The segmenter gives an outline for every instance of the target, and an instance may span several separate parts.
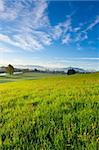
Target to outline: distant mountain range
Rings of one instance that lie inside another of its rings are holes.
[[[46,68],[42,66],[36,65],[16,65],[13,67],[21,69],[28,69],[32,70],[36,69],[41,70],[46,70]]]
[[[69,69],[73,69],[78,72],[82,73],[91,72],[96,72],[94,71],[90,70],[92,71],[88,70],[85,70],[81,68],[72,67],[62,68],[55,68],[45,67],[37,65],[14,65],[15,68],[17,68],[16,71],[18,70],[19,72],[19,70],[28,69],[32,71],[32,70],[36,69],[42,71],[50,71],[48,72],[52,71],[65,72],[66,74]],[[5,66],[1,67],[0,66],[0,70],[1,74],[3,72],[5,72]]]
[[[78,72],[83,73],[83,72],[87,72],[88,71],[80,68],[70,67],[66,67],[68,68],[56,68],[53,70],[60,71],[64,71],[66,74],[68,70],[73,69]]]
[[[14,66],[17,68],[24,69],[28,69],[32,70],[37,69],[43,71],[49,70],[50,71],[63,71],[67,73],[67,72],[69,69],[73,69],[78,72],[83,72],[81,73],[85,72],[89,72],[88,71],[80,68],[71,67],[63,68],[55,68],[45,67],[37,65],[19,65],[17,66],[18,65]]]

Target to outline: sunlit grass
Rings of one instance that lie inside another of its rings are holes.
[[[1,139],[0,140],[0,149],[17,149],[15,150],[21,149],[28,150],[26,149],[33,150],[31,149],[38,150],[77,150],[97,150],[98,146],[99,136],[98,138],[99,130],[99,74],[85,74],[81,75],[66,76],[64,75],[47,77],[36,80],[25,80],[7,83],[0,84],[0,134]]]

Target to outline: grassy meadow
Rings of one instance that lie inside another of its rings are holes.
[[[0,77],[0,150],[98,150],[99,142],[99,73],[87,74],[79,74],[68,76],[64,75],[60,75],[40,74],[30,73],[32,74],[26,74],[18,75],[11,77]]]
[[[11,75],[7,74],[6,76],[0,76],[0,83],[10,82],[14,82],[20,80],[33,80],[38,79],[41,78],[39,79],[43,78],[48,77],[54,74],[48,73],[37,73],[33,72],[35,73],[31,72],[27,72],[29,73],[23,73]]]

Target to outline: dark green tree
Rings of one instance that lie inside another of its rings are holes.
[[[6,72],[11,75],[14,73],[14,68],[10,63],[6,68]]]
[[[73,69],[70,69],[67,71],[67,75],[71,75],[76,73],[77,72]]]

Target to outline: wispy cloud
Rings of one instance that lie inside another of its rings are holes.
[[[4,10],[4,0],[0,0],[0,12],[3,12]]]
[[[12,38],[12,40],[9,36],[1,34],[0,35],[0,41],[1,41],[8,44],[18,47],[25,50],[32,51],[39,50],[43,48],[43,46],[38,42],[40,41],[36,41],[38,40],[34,38],[36,37],[33,37],[33,36],[29,34],[29,36],[27,35],[20,35],[22,34],[18,35],[14,35]]]
[[[52,39],[50,35],[48,33],[40,31],[33,31],[32,33],[36,38],[37,36],[37,41],[39,38],[39,41],[43,44],[41,45],[46,45],[44,46],[48,45],[48,46],[52,44]]]
[[[14,2],[10,1],[9,2],[9,6],[6,0],[3,1],[1,0],[0,17],[1,20],[6,22],[5,30],[4,31],[1,25],[1,32],[2,34],[0,36],[1,37],[0,41],[7,42],[5,43],[11,44],[14,46],[20,47],[21,49],[26,50],[33,51],[43,49],[44,47],[48,45],[48,46],[52,44],[54,40],[62,39],[62,43],[67,44],[70,40],[70,35],[66,33],[71,30],[71,16],[67,16],[69,17],[64,22],[60,22],[60,23],[54,26],[51,26],[50,23],[47,13],[48,4],[49,3],[44,0],[40,0],[36,1],[35,0],[31,1],[32,0],[24,1],[26,0],[21,0],[18,2],[15,0]],[[9,26],[9,23],[13,24],[11,25],[13,26]]]
[[[79,51],[83,49],[84,48],[82,48],[80,43],[77,43],[76,46],[77,46],[77,50],[79,50]]]
[[[77,58],[75,59],[84,60],[99,60],[99,58],[97,57],[83,57],[81,58]]]
[[[73,32],[77,33],[75,34],[75,38],[74,41],[76,42],[80,42],[78,43],[79,45],[81,41],[82,42],[88,39],[89,37],[88,32],[94,28],[95,26],[99,24],[99,16],[96,16],[96,19],[86,27],[83,26],[85,25],[79,26],[73,29]],[[79,47],[78,45],[77,47]]]
[[[12,51],[10,48],[6,47],[0,47],[0,53],[11,53]]]
[[[6,1],[0,1],[0,6],[1,4],[0,11],[0,19],[6,21],[8,25],[8,26],[5,27],[5,30],[9,29],[9,34],[6,35],[6,33],[4,34],[0,34],[0,41],[2,41],[12,45],[17,46],[25,50],[31,50],[31,51],[43,49],[44,45],[50,45],[51,43],[51,39],[47,33],[43,31],[40,32],[36,31],[47,27],[49,23],[48,16],[47,16],[45,11],[46,11],[48,5],[47,2],[38,0],[39,1],[32,0],[34,1],[27,0],[29,1],[21,0],[18,3],[16,0],[13,2],[10,1],[10,5],[11,4],[9,7],[7,2],[6,4]],[[9,26],[9,20],[12,24],[12,27]],[[1,30],[3,33],[2,29],[1,27]]]
[[[99,16],[96,16],[96,19],[89,25],[85,31],[86,31],[90,30],[98,24],[99,24]]]
[[[55,40],[60,39],[61,35],[62,35],[63,31],[61,27],[61,24],[59,24],[53,27],[52,28],[52,33],[51,34],[53,39]]]
[[[54,60],[58,62],[66,62],[70,61],[74,60],[72,61],[81,60],[99,60],[99,57],[75,57],[71,58],[67,57],[68,58],[61,57],[57,57],[59,58],[55,57]]]
[[[94,68],[94,65],[97,67],[94,69],[98,70],[99,68],[98,66],[99,62],[99,58],[93,57],[95,58],[89,57],[81,57],[77,58],[79,57],[71,58],[64,58],[60,57],[58,58],[54,58],[53,60],[49,60],[44,62],[43,61],[41,65],[48,67],[55,68],[64,68],[72,66],[73,67],[77,67],[86,69],[90,69]]]
[[[63,35],[65,35],[68,31],[72,31],[72,26],[71,25],[72,21],[71,16],[68,16],[65,22],[64,21],[61,25],[63,28]]]
[[[16,42],[12,40],[9,36],[2,34],[0,34],[0,41],[3,42],[7,43],[12,45],[19,46],[19,43]]]
[[[85,40],[89,38],[88,37],[87,32],[83,31],[79,31],[81,32],[77,33],[75,40],[76,42],[79,41],[80,41],[80,42]]]
[[[76,27],[72,30],[75,32],[77,32],[82,29],[81,28],[79,25],[79,27]]]
[[[78,42],[80,42],[88,39],[88,31],[89,31],[98,24],[99,24],[99,16],[97,16],[95,20],[90,24],[89,25],[88,27],[82,30],[80,30],[82,29],[78,27],[76,31],[76,27],[74,30],[77,34],[76,35],[75,41]],[[79,31],[79,32],[78,33],[78,31]]]
[[[24,50],[31,51],[37,51],[43,49],[44,49],[45,46],[49,46],[54,43],[55,40],[60,40],[62,45],[63,44],[76,43],[78,49],[79,48],[80,50],[80,42],[84,42],[83,41],[88,39],[88,31],[90,30],[99,23],[99,16],[96,17],[96,18],[87,28],[83,29],[79,22],[79,25],[75,27],[74,28],[72,23],[73,17],[72,15],[69,15],[65,18],[64,19],[65,21],[59,23],[53,26],[51,24],[47,13],[48,7],[48,2],[44,0],[19,0],[21,1],[13,0],[15,1],[9,0],[0,0],[0,23],[1,21],[0,28],[0,41],[1,41],[20,48]],[[3,27],[4,23],[6,25]]]
[[[11,2],[11,1],[8,2],[11,3],[11,5],[9,4],[9,7],[7,4],[5,0],[0,0],[0,18],[3,20],[7,20],[5,19],[12,20],[13,20],[17,18],[19,13],[21,12],[22,6],[18,4],[20,3],[16,3],[16,1],[15,1],[12,3]]]
[[[50,27],[53,29],[51,31],[53,32],[51,34],[53,39],[55,40],[59,40],[60,39],[62,44],[68,44],[70,42],[71,38],[70,37],[70,33],[68,33],[72,31],[71,21],[72,23],[71,18],[72,16],[71,15],[67,17],[64,22],[61,22],[55,26]]]
[[[72,41],[71,36],[68,32],[67,36],[66,34],[62,40],[62,44],[68,44]]]

